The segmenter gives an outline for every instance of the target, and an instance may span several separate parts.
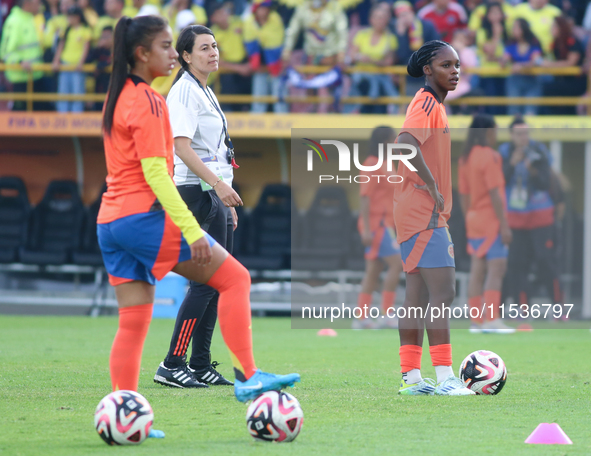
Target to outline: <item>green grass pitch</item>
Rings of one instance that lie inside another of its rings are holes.
[[[315,330],[291,330],[289,318],[253,319],[255,353],[259,368],[276,373],[300,372],[303,381],[290,391],[300,400],[305,416],[302,432],[294,442],[281,445],[254,441],[245,430],[245,405],[235,401],[232,388],[217,387],[197,391],[168,389],[152,383],[154,372],[166,352],[173,325],[173,320],[153,320],[144,351],[139,389],[151,403],[155,413],[155,428],[167,432],[164,440],[150,439],[139,447],[107,447],[93,430],[93,412],[100,399],[109,392],[108,355],[118,320],[113,317],[0,317],[0,455],[241,455],[342,455],[353,454],[452,455],[463,454],[496,455],[591,455],[591,332],[580,329],[539,330],[511,335],[471,335],[465,330],[453,330],[454,371],[466,354],[478,349],[489,349],[502,356],[508,367],[508,381],[502,393],[493,397],[398,397],[398,333],[392,330],[370,331],[339,330],[338,337],[318,337]],[[523,442],[540,422],[557,422],[570,437],[575,445],[527,445]],[[231,375],[231,361],[218,331],[213,344],[213,359],[223,362],[221,373]],[[425,348],[423,375],[434,376]]]

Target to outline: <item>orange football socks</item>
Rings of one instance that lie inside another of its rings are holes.
[[[144,343],[149,327],[152,315],[152,310],[153,304],[143,304],[119,309],[119,327],[112,346],[110,357],[110,370],[112,386],[113,390],[128,390],[137,391],[142,353]]]
[[[420,370],[421,366],[422,348],[421,346],[413,345],[401,345],[399,352],[401,368],[402,373],[408,372],[414,369]]]
[[[230,352],[236,376],[239,381],[244,381],[251,377],[256,371],[253,353],[251,321],[250,294],[250,276],[248,270],[233,257],[229,255],[206,284],[216,289],[220,293],[218,303],[218,317],[223,338]]]
[[[364,318],[369,315],[369,312],[372,305],[372,294],[370,293],[360,293],[358,296],[358,300],[357,307],[361,309],[362,313],[362,315],[360,319],[364,319]],[[364,310],[364,306],[367,306],[367,315],[366,314]]]

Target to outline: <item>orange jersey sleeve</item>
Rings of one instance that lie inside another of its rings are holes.
[[[448,226],[447,221],[450,215],[452,206],[451,157],[451,141],[447,117],[445,108],[434,91],[429,87],[425,87],[418,92],[409,106],[401,133],[406,132],[410,134],[419,142],[422,155],[437,185],[439,192],[444,196],[444,208],[442,212],[437,213],[434,200],[426,190],[415,188],[425,184],[416,172],[410,170],[402,164],[399,168],[398,174],[402,176],[403,182],[395,187],[395,204],[394,216],[399,244],[407,240],[414,235],[425,230]]]

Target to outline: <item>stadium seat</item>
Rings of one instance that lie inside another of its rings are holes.
[[[249,227],[250,215],[245,211],[243,206],[237,206],[235,208],[238,218],[238,227],[234,232],[233,249],[232,253],[234,256],[239,255],[243,255],[247,253],[247,240]]]
[[[362,242],[361,237],[357,229],[358,219],[358,215],[352,215],[351,226],[351,238],[348,253],[346,260],[345,269],[353,271],[365,271],[365,257],[364,259],[365,248]]]
[[[292,253],[292,268],[296,270],[317,271],[335,270],[345,267],[345,259],[349,254],[351,238],[351,213],[345,191],[340,187],[320,187],[314,199],[302,222],[302,246]]]
[[[289,258],[291,250],[291,220],[292,204],[291,189],[288,185],[280,184],[270,184],[265,187],[257,205],[250,215],[250,220],[248,232],[251,245],[247,246],[246,253],[237,257],[247,269],[279,269],[289,267]]]
[[[18,261],[18,251],[26,243],[30,213],[31,209],[25,184],[19,177],[2,177],[0,180],[0,263],[10,263]]]
[[[448,224],[451,237],[454,244],[454,251],[456,270],[462,272],[469,272],[471,260],[469,255],[467,252],[467,240],[465,226],[465,219],[459,203],[460,199],[459,194],[455,189],[452,192],[453,201],[458,203],[453,205]]]
[[[97,237],[97,219],[103,194],[106,190],[106,183],[102,188],[97,198],[88,208],[85,212],[84,221],[84,225],[81,238],[80,248],[72,254],[73,264],[93,266],[102,266],[104,265]]]
[[[72,181],[53,181],[49,185],[41,202],[33,209],[29,237],[26,247],[20,249],[20,258],[23,263],[43,265],[58,265],[68,263],[71,258],[71,253],[79,244],[81,229],[84,216],[84,207],[76,183]]]

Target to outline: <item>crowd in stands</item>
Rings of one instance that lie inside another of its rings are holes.
[[[159,14],[167,18],[176,37],[183,27],[193,24],[209,25],[214,32],[221,52],[220,67],[228,71],[215,76],[222,94],[274,95],[280,99],[277,103],[226,104],[224,110],[289,112],[299,108],[283,101],[285,94],[309,93],[312,89],[297,89],[285,84],[284,71],[287,66],[305,64],[344,68],[352,66],[358,70],[343,77],[346,95],[397,96],[400,91],[400,75],[378,74],[361,70],[407,63],[410,54],[426,41],[440,39],[450,42],[459,52],[465,74],[452,98],[474,95],[521,97],[556,96],[583,96],[587,90],[587,76],[538,76],[522,73],[528,67],[557,67],[582,66],[586,72],[591,61],[591,5],[585,0],[420,0],[407,1],[345,0],[255,0],[251,3],[239,0],[94,0],[2,0],[0,60],[5,63],[22,63],[23,69],[6,69],[0,81],[3,91],[26,92],[31,63],[51,63],[55,73],[33,71],[34,91],[70,94],[105,93],[108,85],[114,26],[122,16]],[[541,107],[534,103],[526,106],[491,106],[480,109],[492,114],[562,114],[575,113],[575,107]],[[61,101],[54,104],[36,103],[35,109],[55,109],[60,112],[77,112],[100,109],[102,104],[76,101]],[[396,112],[397,106],[344,104],[345,113]],[[468,73],[472,67],[511,68],[509,77],[483,77]],[[405,95],[414,95],[423,81],[407,77]],[[156,82],[158,91],[166,93],[173,81],[169,79]],[[330,86],[316,88],[318,96],[328,95],[334,88]],[[97,64],[94,73],[88,73],[81,67],[86,63]],[[334,108],[320,104],[312,109],[324,112]],[[11,109],[24,109],[24,102],[15,101]]]

